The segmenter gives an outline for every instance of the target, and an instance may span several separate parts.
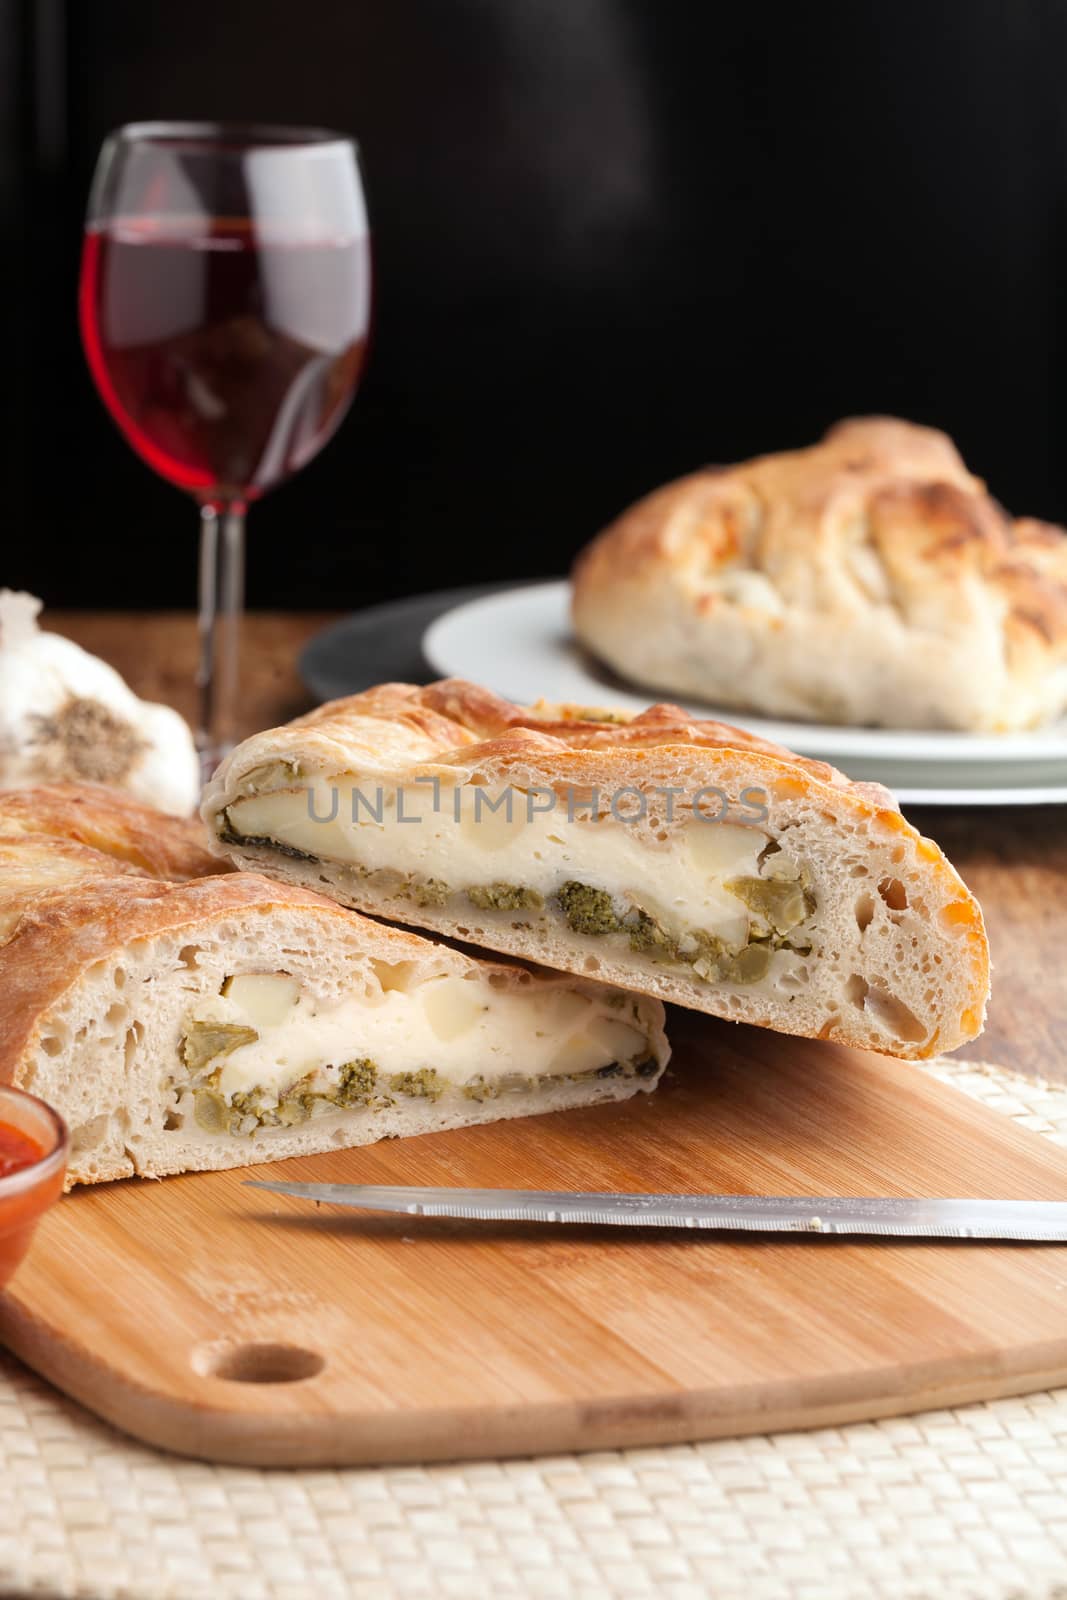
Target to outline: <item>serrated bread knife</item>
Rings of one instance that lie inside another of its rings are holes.
[[[971,1239],[1067,1242],[1067,1202],[969,1199],[783,1197],[697,1194],[657,1194],[417,1187],[246,1181],[248,1187],[327,1204],[417,1216],[532,1223],[560,1223],[827,1235],[849,1234],[924,1239]]]

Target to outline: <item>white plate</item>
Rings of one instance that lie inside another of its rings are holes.
[[[881,781],[908,803],[988,805],[1067,802],[1067,721],[1033,732],[992,736],[921,730],[886,730],[771,719],[681,698],[684,709],[735,724],[806,755],[832,760],[854,777]],[[538,699],[641,710],[656,696],[633,689],[587,654],[576,642],[569,627],[569,584],[562,580],[501,592],[454,608],[429,626],[422,640],[423,653],[438,672],[474,680],[521,704]]]
[[[919,806],[974,807],[1025,806],[1055,804],[1067,804],[1067,786],[993,788],[896,787],[887,783],[900,806]]]

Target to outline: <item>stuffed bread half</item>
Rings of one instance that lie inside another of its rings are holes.
[[[979,906],[939,849],[905,821],[886,792],[719,723],[693,721],[675,706],[655,706],[637,717],[570,706],[517,707],[461,680],[448,680],[423,688],[391,683],[325,706],[290,725],[257,735],[232,751],[206,790],[202,815],[235,863],[320,890],[343,903],[734,1019],[916,1058],[951,1049],[980,1032],[988,987],[988,948]]]
[[[72,1130],[71,1183],[238,1165],[532,1113],[615,1100],[655,1087],[668,1056],[660,1003],[590,982],[473,956],[360,916],[320,896],[253,874],[196,875],[206,862],[201,825],[160,816],[106,790],[72,789],[41,797],[54,834],[25,826],[35,791],[0,797],[0,1078],[41,1096],[63,1114]],[[159,878],[132,861],[154,826],[160,831],[155,851],[179,881]],[[82,842],[90,832],[105,849]]]

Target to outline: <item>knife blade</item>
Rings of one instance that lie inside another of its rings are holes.
[[[760,1233],[846,1234],[924,1239],[971,1239],[1067,1242],[1067,1201],[845,1197],[787,1197],[697,1194],[661,1194],[383,1186],[246,1180],[244,1186],[321,1203],[414,1216],[464,1218],[478,1220],[750,1231]]]

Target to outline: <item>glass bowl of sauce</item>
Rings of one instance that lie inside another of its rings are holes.
[[[68,1131],[61,1117],[40,1099],[12,1087],[0,1085],[0,1290],[4,1287],[25,1255],[40,1217],[63,1192],[69,1145]]]

